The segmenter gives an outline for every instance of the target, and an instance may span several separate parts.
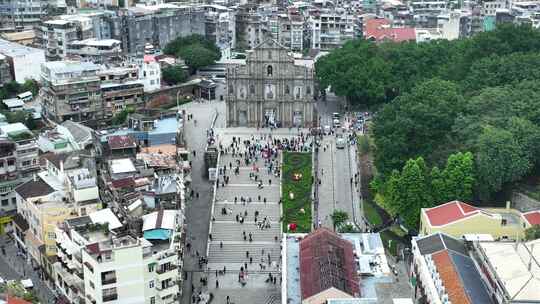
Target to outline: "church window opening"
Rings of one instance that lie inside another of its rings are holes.
[[[255,88],[253,84],[252,84],[249,86],[250,94],[255,94]]]
[[[270,64],[267,68],[267,76],[272,76],[273,72],[273,69],[271,65]]]
[[[288,85],[286,85],[285,90],[285,94],[290,94],[290,86]]]
[[[229,86],[229,93],[232,94],[234,93],[234,88],[232,84],[230,85]]]

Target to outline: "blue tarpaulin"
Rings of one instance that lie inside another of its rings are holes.
[[[154,229],[150,230],[144,231],[143,235],[145,239],[150,240],[166,240],[170,238],[171,234],[172,231],[167,229]]]

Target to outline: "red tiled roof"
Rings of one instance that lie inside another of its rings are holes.
[[[348,241],[343,239],[337,234],[325,228],[320,228],[310,234],[300,242],[300,280],[302,299],[306,299],[316,294],[329,288],[334,287],[356,297],[359,293],[359,279],[356,273],[356,266],[353,254],[353,245]]]
[[[540,211],[538,210],[534,211],[531,211],[523,214],[523,216],[530,225],[540,225]]]
[[[135,141],[131,136],[125,135],[115,135],[117,136],[112,136],[108,137],[108,144],[111,150],[112,149],[119,149],[132,148],[136,148],[137,145]]]
[[[9,295],[7,295],[7,304],[30,304],[32,303],[25,300]]]
[[[462,202],[457,201],[453,201],[448,203],[432,208],[424,210],[431,225],[434,226],[441,226],[466,218],[482,212],[473,206],[467,204]]]
[[[114,180],[111,182],[111,184],[115,189],[132,188],[135,186],[135,181],[133,177],[127,177],[125,178]]]
[[[445,250],[433,254],[432,258],[438,272],[447,294],[451,303],[472,304],[461,281],[459,274],[456,269],[451,259],[447,250]]]
[[[364,27],[364,35],[365,39],[373,39],[376,41],[381,41],[390,40],[396,42],[408,41],[416,39],[416,33],[414,28],[392,28],[390,20],[384,19],[370,19],[365,22]]]

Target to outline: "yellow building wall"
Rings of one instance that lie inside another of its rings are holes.
[[[521,223],[519,224],[501,226],[501,219],[494,219],[487,216],[478,215],[468,218],[462,220],[452,224],[446,225],[442,227],[430,227],[426,214],[422,213],[421,222],[421,233],[427,235],[438,232],[442,232],[460,239],[465,234],[489,234],[495,239],[504,237],[505,236],[513,240],[517,237],[522,238],[524,234]]]
[[[55,230],[58,224],[63,222],[67,219],[78,216],[72,212],[72,208],[60,207],[49,207],[44,210],[42,219],[43,221],[41,238],[46,247],[45,248],[45,253],[47,256],[56,255],[56,245],[55,247],[56,240],[54,236]]]

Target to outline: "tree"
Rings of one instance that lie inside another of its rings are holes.
[[[525,240],[529,241],[539,239],[540,237],[540,225],[533,225],[533,226],[526,229],[525,232]]]
[[[482,199],[489,199],[492,194],[502,189],[503,184],[516,181],[526,174],[531,168],[532,164],[528,156],[527,152],[510,131],[505,130],[491,126],[486,126],[479,137],[475,154],[476,172],[478,180],[477,186]]]
[[[445,200],[438,202],[442,203],[453,200],[467,201],[471,201],[473,197],[473,190],[475,182],[474,169],[474,159],[472,153],[468,152],[463,153],[461,152],[450,155],[447,161],[446,167],[442,175],[443,177],[445,186],[444,193],[446,195]]]
[[[182,67],[177,65],[173,65],[175,66],[170,66],[163,69],[162,74],[163,79],[169,84],[176,84],[185,82],[187,78],[187,74],[186,73]]]
[[[370,147],[369,138],[365,135],[359,135],[357,139],[358,141],[358,149],[360,153],[361,154],[363,155],[368,153],[370,149]]]
[[[164,49],[164,54],[173,55],[182,58],[190,68],[192,72],[201,67],[209,65],[220,59],[221,55],[221,51],[213,42],[201,35],[189,35],[191,36],[177,38],[166,45]]]
[[[377,149],[375,160],[378,170],[384,175],[395,169],[401,168],[408,159],[420,156],[430,157],[437,148],[446,143],[447,134],[451,131],[456,118],[464,110],[464,99],[455,83],[433,78],[413,88],[411,92],[402,95],[383,107],[376,117],[374,123],[375,145]]]
[[[353,225],[349,223],[343,225],[339,228],[339,232],[342,233],[356,233],[360,231]]]
[[[332,222],[333,220],[334,230],[335,230],[340,227],[344,224],[345,224],[348,219],[349,219],[349,215],[344,211],[340,210],[334,210],[332,214],[331,213]]]
[[[397,206],[399,216],[402,218],[406,226],[410,228],[416,228],[419,223],[420,208],[432,207],[433,199],[430,192],[429,179],[426,166],[423,158],[419,157],[420,158],[408,160],[401,173],[400,184],[400,188],[402,192],[398,195],[399,201],[394,202]]]
[[[194,44],[182,48],[178,51],[177,56],[183,59],[185,62],[193,71],[201,67],[207,66],[212,64],[220,58],[220,54],[213,51],[207,48],[200,44]]]
[[[32,92],[33,96],[37,96],[39,92],[39,85],[37,81],[33,79],[29,79],[28,81],[27,79],[19,90],[20,92],[24,92],[28,91]]]

